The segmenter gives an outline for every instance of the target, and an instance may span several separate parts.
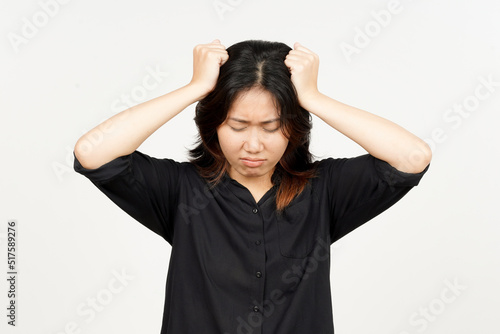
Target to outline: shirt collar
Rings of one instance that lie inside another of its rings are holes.
[[[249,190],[244,186],[236,180],[231,178],[227,172],[225,172],[221,180],[222,185],[229,190],[238,198],[242,201],[252,206],[255,206],[255,200]],[[273,185],[266,194],[263,195],[259,202],[262,205],[270,199],[274,199],[278,186],[279,188],[279,183]],[[281,180],[275,176],[278,173],[275,172],[272,177],[277,181]]]

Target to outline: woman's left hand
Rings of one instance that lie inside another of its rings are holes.
[[[317,82],[319,66],[319,57],[313,52],[301,45],[297,41],[294,45],[294,49],[289,52],[285,59],[285,64],[289,69],[291,73],[291,79],[297,91],[299,102],[303,108],[307,109],[306,106],[308,101],[315,98],[319,93],[317,86]]]

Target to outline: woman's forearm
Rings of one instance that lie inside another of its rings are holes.
[[[75,156],[84,168],[94,169],[121,156],[133,153],[151,134],[191,104],[203,98],[215,87],[219,73],[219,68],[228,60],[228,54],[224,46],[217,39],[210,43],[196,45],[193,50],[193,77],[188,84],[176,90],[125,110],[101,123],[80,138],[75,145]]]
[[[304,101],[304,107],[310,112],[314,114],[331,126],[363,147],[367,152],[376,157],[387,162],[398,170],[409,173],[417,173],[422,171],[429,163],[431,159],[432,153],[428,145],[422,140],[400,126],[386,119],[363,110],[347,105],[318,92],[316,95]]]
[[[151,134],[187,107],[201,98],[203,94],[203,90],[194,85],[189,84],[176,90],[122,111],[103,122],[82,136],[77,142],[74,149],[75,155],[84,168],[94,169],[120,156],[129,154],[136,150]]]
[[[339,102],[319,92],[317,85],[317,81],[319,65],[319,56],[297,42],[294,47],[285,58],[285,64],[291,72],[291,79],[297,91],[298,98],[302,107],[319,117],[328,124],[360,145],[369,153],[377,158],[385,161],[400,171],[411,173],[417,173],[423,171],[430,162],[432,153],[428,145],[422,140],[393,122],[360,109]]]

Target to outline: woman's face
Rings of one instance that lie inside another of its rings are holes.
[[[272,95],[268,91],[257,88],[253,88],[241,94],[234,102],[225,120],[217,129],[218,138],[222,151],[229,163],[229,176],[244,185],[258,185],[270,187],[271,183],[271,177],[277,164],[283,155],[288,144],[288,140],[281,131],[278,111],[273,103]]]

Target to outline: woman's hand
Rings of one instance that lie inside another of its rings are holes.
[[[202,98],[212,91],[216,84],[219,74],[220,66],[224,64],[228,59],[229,57],[225,47],[217,39],[209,44],[200,44],[195,46],[193,52],[193,76],[189,85],[199,88]]]
[[[299,102],[303,108],[308,109],[307,107],[308,101],[317,97],[319,93],[317,86],[317,82],[319,66],[319,56],[297,42],[294,45],[294,49],[289,52],[285,59],[285,64],[289,69],[291,73],[291,79],[297,91]]]

